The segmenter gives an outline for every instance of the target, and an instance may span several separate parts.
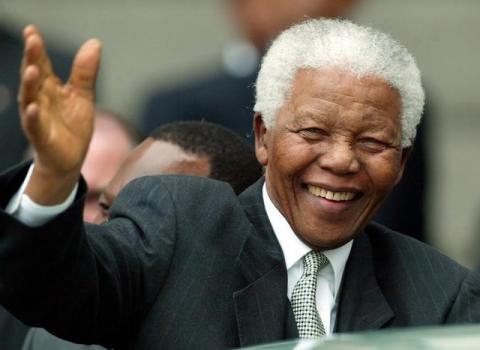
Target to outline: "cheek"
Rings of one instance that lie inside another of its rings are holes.
[[[401,169],[401,161],[399,156],[392,156],[390,157],[386,156],[384,157],[380,157],[372,161],[368,162],[367,168],[367,172],[372,183],[376,191],[390,191],[394,186],[398,177],[399,173]]]
[[[274,160],[276,168],[286,176],[295,176],[307,170],[315,161],[318,155],[315,147],[298,142],[290,142],[279,143],[277,147],[278,152],[275,153]]]

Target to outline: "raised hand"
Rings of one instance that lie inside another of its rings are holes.
[[[96,76],[99,68],[101,45],[98,40],[92,39],[83,44],[77,53],[73,63],[69,80],[65,84],[54,74],[41,34],[34,26],[27,26],[24,31],[25,48],[21,72],[21,84],[18,97],[22,126],[25,134],[36,153],[34,172],[25,192],[35,201],[40,204],[49,205],[61,202],[68,196],[79,177],[82,164],[85,157],[92,134],[94,107],[94,91]]]

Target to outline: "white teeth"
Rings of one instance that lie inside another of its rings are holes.
[[[352,199],[355,197],[355,193],[351,192],[335,192],[324,189],[317,186],[310,185],[306,186],[308,187],[309,192],[318,197],[326,198],[326,199],[334,201],[347,201]]]

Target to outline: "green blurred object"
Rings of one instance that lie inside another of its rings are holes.
[[[321,340],[300,340],[281,342],[246,348],[250,350],[365,350],[467,350],[480,349],[480,325],[469,325],[467,326],[449,326],[393,330],[369,331],[357,333],[334,334]]]

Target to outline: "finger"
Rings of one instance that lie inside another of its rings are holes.
[[[40,71],[34,63],[35,61],[35,56],[38,56],[36,47],[35,39],[31,39],[32,35],[33,35],[32,28],[30,28],[30,34],[27,34],[27,29],[24,30],[25,45],[20,74],[20,86],[18,96],[18,100],[20,109],[22,112],[26,105],[32,102],[36,98],[31,94],[37,90],[38,82]]]
[[[50,61],[46,52],[42,37],[38,31],[33,25],[30,25],[25,28],[23,33],[25,42],[25,46],[21,69],[21,83],[19,91],[18,99],[21,111],[30,103],[36,99],[36,94],[43,81],[53,74]]]
[[[99,40],[95,39],[90,39],[81,46],[75,57],[72,67],[69,82],[74,88],[78,89],[83,93],[91,97],[95,96],[94,95],[95,83],[100,64],[101,44]]]
[[[48,114],[42,113],[42,105],[49,102],[42,101],[38,103],[36,102],[27,105],[25,111],[21,117],[21,122],[22,128],[27,138],[37,153],[42,151],[42,147],[46,144],[46,140],[48,140],[50,127],[50,121],[48,117]],[[47,98],[42,98],[43,100]]]
[[[32,103],[27,105],[23,114],[21,118],[21,122],[25,135],[35,149],[38,137],[38,130],[40,115],[40,109],[38,103]]]
[[[30,24],[26,26],[25,26],[23,31],[23,35],[24,39],[25,39],[32,34],[36,33],[40,33],[39,32],[35,25]]]
[[[43,38],[39,31],[34,26],[30,25],[25,28],[24,33],[25,48],[24,55],[24,66],[37,65],[41,71],[42,74],[45,75],[53,74],[52,67],[49,57],[47,53]]]
[[[39,71],[37,67],[31,65],[25,69],[21,78],[21,83],[20,87],[19,98],[20,110],[23,111],[27,105],[35,101],[36,99],[36,95],[38,90],[39,82]]]

